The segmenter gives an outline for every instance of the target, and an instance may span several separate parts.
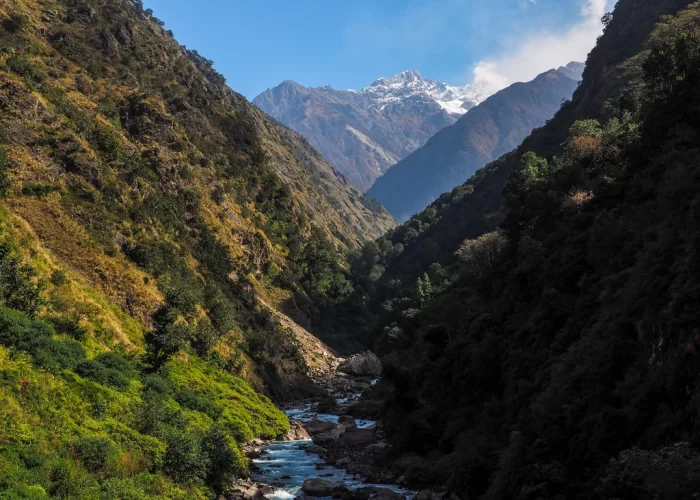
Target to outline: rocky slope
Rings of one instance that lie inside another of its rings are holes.
[[[542,74],[530,82],[514,84],[490,97],[475,107],[453,125],[445,128],[432,137],[426,144],[392,167],[381,177],[376,180],[369,193],[383,204],[396,217],[403,220],[422,210],[439,196],[462,183],[481,167],[519,145],[533,129],[542,125],[559,109],[563,100],[570,98],[577,86],[583,67],[582,63],[571,63],[565,67]]]
[[[453,123],[469,109],[485,99],[490,94],[482,87],[470,85],[454,87],[437,81],[423,79],[417,71],[406,71],[392,77],[382,78],[360,91],[334,89],[328,86],[317,88],[307,88],[289,80],[264,92],[254,99],[254,104],[281,122],[302,134],[336,168],[361,190],[365,190],[391,166],[425,143],[436,132]]]

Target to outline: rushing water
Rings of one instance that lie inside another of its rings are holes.
[[[345,471],[325,464],[317,454],[307,454],[303,447],[313,444],[311,441],[287,441],[283,442],[273,442],[262,447],[263,453],[261,458],[252,460],[258,469],[254,476],[254,480],[275,486],[275,492],[265,496],[273,500],[289,500],[301,494],[301,486],[306,479],[319,478],[343,484],[352,489],[363,486],[378,486],[402,492],[410,497],[409,493],[395,486],[385,485],[372,485],[364,483]],[[315,412],[311,404],[306,406],[285,411],[289,418],[303,422],[315,419],[337,423],[338,415],[320,414]],[[368,420],[355,420],[359,428],[371,428],[376,422]]]

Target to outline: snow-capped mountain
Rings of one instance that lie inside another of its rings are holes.
[[[454,123],[470,109],[488,97],[490,93],[476,85],[453,86],[434,80],[424,79],[416,70],[408,70],[391,77],[381,78],[361,90],[338,90],[331,87],[307,88],[291,81],[286,81],[274,88],[266,91],[254,99],[253,103],[284,124],[301,133],[343,174],[360,189],[365,190],[390,167],[420,147],[439,130]]]
[[[454,125],[446,127],[437,133],[423,146],[393,166],[377,180],[368,192],[383,204],[395,218],[401,221],[420,211],[442,194],[463,183],[480,168],[518,146],[532,130],[545,124],[560,108],[563,99],[569,99],[577,87],[584,66],[579,63],[571,63],[566,66],[545,72],[529,82],[515,83],[484,100],[459,119]]]
[[[417,70],[407,70],[394,76],[381,78],[362,90],[364,94],[377,102],[381,110],[385,106],[392,103],[399,103],[408,98],[421,97],[435,102],[448,113],[458,116],[462,115],[491,95],[485,86],[477,84],[470,84],[462,86],[453,86],[434,80],[424,79]]]
[[[422,77],[418,71],[409,70],[390,77],[383,77],[361,90],[338,90],[328,86],[308,88],[291,81],[286,81],[274,88],[264,92],[254,99],[253,103],[279,121],[305,136],[313,146],[327,158],[331,164],[361,190],[366,190],[391,167],[425,145],[429,139],[444,128],[452,125],[490,97],[492,93],[487,86],[476,84],[455,86]],[[575,82],[580,79],[583,64],[571,63],[556,70]]]

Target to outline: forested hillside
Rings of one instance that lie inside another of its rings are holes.
[[[0,498],[140,499],[145,498],[209,498],[228,489],[246,463],[239,446],[255,437],[277,437],[287,432],[288,420],[262,392],[282,401],[315,390],[310,379],[327,369],[324,347],[280,312],[313,329],[321,304],[350,293],[341,252],[380,235],[394,223],[380,207],[365,208],[360,195],[297,134],[271,120],[228,87],[206,58],[179,45],[158,19],[137,0],[0,0],[0,399]]]
[[[582,84],[572,100],[546,126],[532,134],[519,149],[488,166],[470,181],[376,243],[368,244],[354,262],[356,293],[344,306],[348,317],[363,318],[355,326],[383,353],[388,394],[385,405],[385,428],[391,436],[395,466],[412,485],[444,484],[464,498],[636,498],[691,498],[700,486],[698,440],[697,293],[700,277],[696,269],[700,227],[697,216],[700,79],[700,3],[620,0],[597,47],[591,52]]]

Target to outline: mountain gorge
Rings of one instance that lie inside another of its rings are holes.
[[[490,97],[472,109],[454,124],[441,130],[423,146],[393,166],[373,184],[368,193],[382,203],[397,218],[403,221],[422,210],[443,193],[462,183],[487,163],[518,146],[533,129],[542,125],[553,116],[564,100],[569,99],[578,85],[584,64],[571,63],[565,67],[541,74],[531,82],[514,84]]]
[[[390,167],[421,146],[438,131],[452,124],[463,114],[490,95],[486,88],[478,85],[455,87],[433,80],[426,80],[416,71],[406,71],[392,77],[382,78],[360,91],[334,89],[328,86],[317,88],[307,88],[289,80],[257,96],[253,103],[271,116],[300,133],[336,168],[362,191],[368,189],[376,178],[380,176]]]
[[[0,0],[0,500],[255,500],[292,498],[299,493],[350,500],[443,500],[686,500],[700,492],[700,331],[700,2],[684,0],[619,0],[583,69],[574,63],[489,96],[474,88],[450,87],[410,71],[379,80],[360,92],[305,88],[288,81],[256,99],[257,108],[230,88],[209,59],[180,45],[161,20],[139,0]],[[408,156],[394,167],[403,198],[421,207],[386,203],[405,220],[401,225],[329,164],[281,115],[286,116],[358,158],[356,183],[370,183],[379,163]],[[292,481],[291,470],[313,480],[293,493],[251,481],[252,459],[263,482]],[[427,196],[400,182],[419,175]],[[266,440],[310,438],[313,443],[276,443],[265,450]],[[459,185],[440,194],[443,171]],[[344,361],[320,339],[356,355]],[[310,420],[290,423],[282,407]],[[277,110],[279,123],[260,109],[269,105]],[[357,422],[345,412],[379,422]]]

